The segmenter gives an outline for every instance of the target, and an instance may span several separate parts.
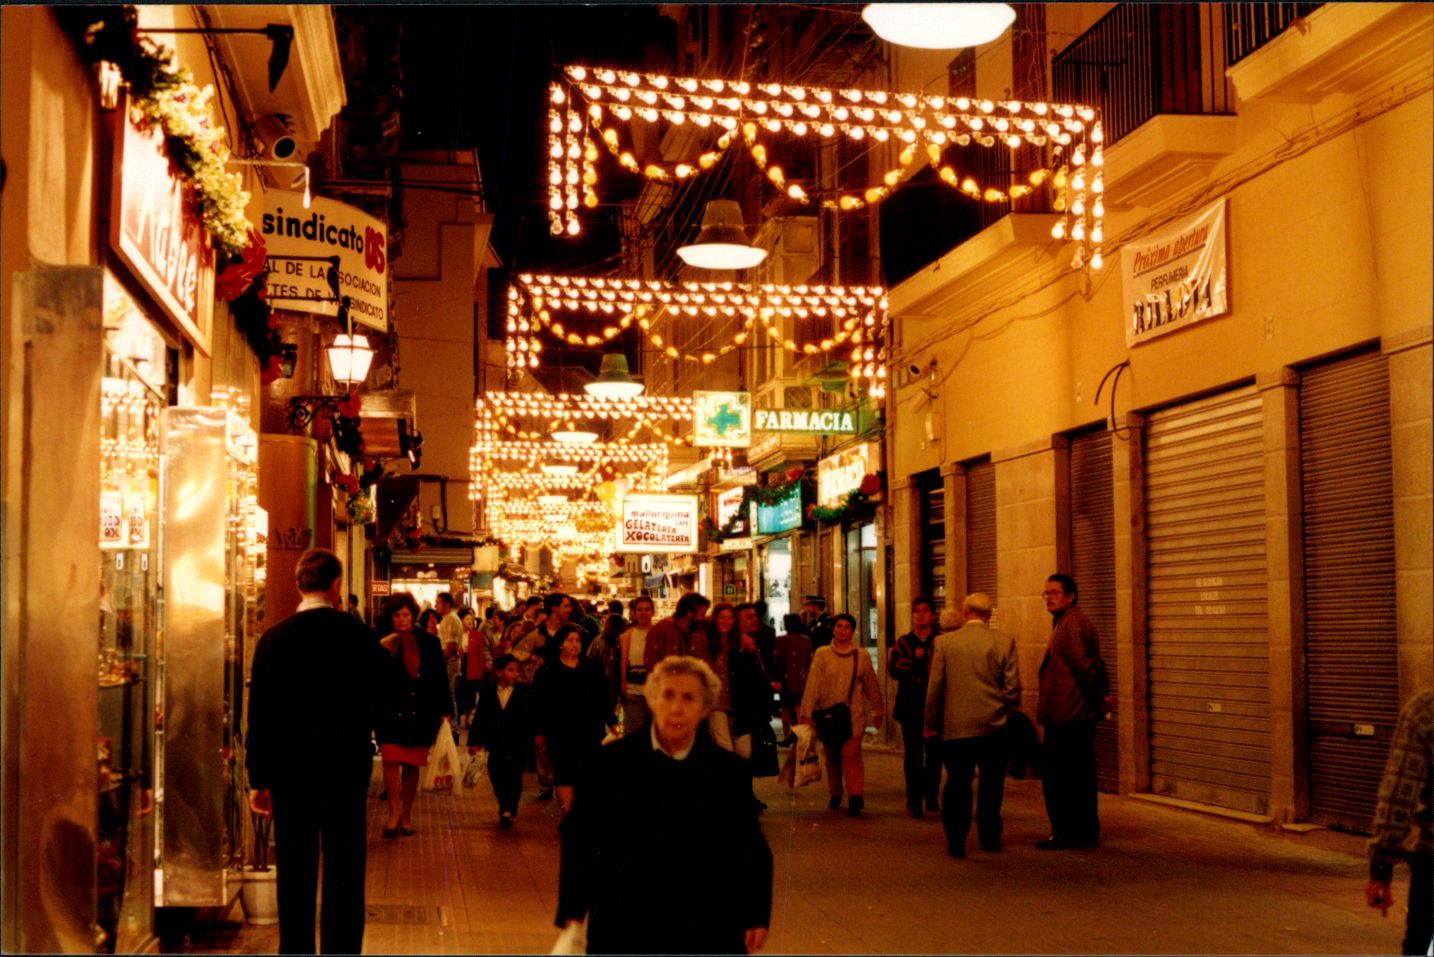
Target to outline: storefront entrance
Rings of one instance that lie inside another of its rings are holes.
[[[784,616],[792,610],[793,571],[791,542],[790,537],[770,542],[762,548],[762,595],[768,604],[768,614],[778,634],[784,634]]]
[[[856,618],[858,623],[857,643],[864,647],[873,647],[877,644],[878,626],[878,608],[875,598],[874,575],[877,543],[875,523],[869,523],[845,530],[845,610]]]

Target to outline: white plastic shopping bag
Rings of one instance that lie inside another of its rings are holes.
[[[452,792],[459,772],[460,764],[457,748],[454,742],[449,719],[444,718],[433,746],[430,751],[428,763],[423,770],[420,780],[420,786],[425,790]]]
[[[810,725],[800,724],[793,728],[798,740],[794,750],[796,754],[796,763],[795,786],[804,786],[822,780],[823,772],[821,753],[822,749],[813,729]]]
[[[581,955],[587,953],[587,921],[585,917],[582,921],[573,921],[566,925],[561,931],[550,953],[554,955]]]
[[[488,763],[488,751],[481,748],[469,755],[462,779],[463,786],[468,789],[476,787]]]

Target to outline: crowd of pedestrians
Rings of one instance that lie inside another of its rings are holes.
[[[456,738],[466,726],[469,754],[483,756],[504,831],[518,820],[525,772],[536,772],[539,800],[557,798],[562,816],[557,924],[568,934],[585,927],[587,952],[741,953],[759,950],[770,926],[772,856],[760,825],[753,779],[778,774],[778,748],[816,740],[824,757],[831,810],[865,812],[863,738],[885,718],[885,697],[871,655],[859,644],[853,615],[830,615],[815,595],[775,633],[763,603],[716,604],[697,592],[680,596],[671,614],[656,621],[651,597],[593,604],[559,593],[527,598],[508,611],[489,606],[479,617],[442,592],[427,611],[407,592],[388,597],[370,631],[351,602],[341,609],[342,564],[330,551],[313,550],[297,563],[298,611],[263,634],[253,660],[246,750],[253,811],[272,817],[285,866],[279,869],[280,951],[314,953],[317,881],[323,875],[320,943],[325,951],[359,952],[363,934],[366,793],[374,754],[382,760],[386,840],[416,833],[411,816],[420,776],[448,720]],[[1079,606],[1075,579],[1054,573],[1042,591],[1053,625],[1039,667],[1035,722],[1044,728],[1041,744],[1025,712],[1016,640],[992,625],[992,600],[976,592],[938,618],[929,598],[912,600],[910,630],[892,642],[886,670],[897,685],[892,716],[902,729],[907,813],[940,812],[950,857],[964,859],[973,819],[982,851],[1001,851],[1004,783],[1009,763],[1038,762],[1051,834],[1034,845],[1042,851],[1097,847],[1100,839],[1094,743],[1098,725],[1115,706],[1095,626]],[[1425,693],[1402,716],[1380,797],[1367,898],[1371,906],[1388,909],[1393,863],[1407,859],[1413,875],[1406,953],[1419,952],[1427,940],[1430,861],[1430,728],[1434,697]],[[682,847],[689,866],[682,881],[650,873],[664,847]]]

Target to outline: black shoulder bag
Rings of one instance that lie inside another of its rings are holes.
[[[840,747],[854,736],[853,718],[849,703],[854,690],[858,669],[857,654],[864,653],[857,649],[853,650],[853,674],[846,699],[826,708],[813,710],[812,717],[818,739],[825,744],[834,747]]]

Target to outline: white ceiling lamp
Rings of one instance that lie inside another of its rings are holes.
[[[701,268],[726,270],[751,268],[762,262],[768,256],[765,249],[751,245],[744,227],[740,205],[734,200],[721,199],[709,201],[705,207],[701,230],[695,244],[678,248],[677,253],[682,260],[689,265]]]
[[[579,467],[575,464],[553,463],[546,463],[541,466],[542,471],[549,476],[564,477],[575,475],[579,471]]]
[[[981,45],[999,38],[1014,22],[1016,11],[1007,3],[869,3],[862,9],[862,18],[880,38],[896,45],[924,49],[951,49]]]
[[[631,375],[625,355],[620,353],[610,353],[603,356],[599,375],[595,380],[584,385],[584,390],[593,397],[601,399],[623,399],[637,396],[645,392],[645,386]]]
[[[559,442],[577,445],[595,443],[598,438],[598,434],[591,431],[570,428],[561,430],[556,430],[551,433],[552,439]]]
[[[361,385],[367,377],[374,354],[365,335],[338,334],[332,345],[326,348],[327,358],[332,376],[337,383],[353,386]]]

